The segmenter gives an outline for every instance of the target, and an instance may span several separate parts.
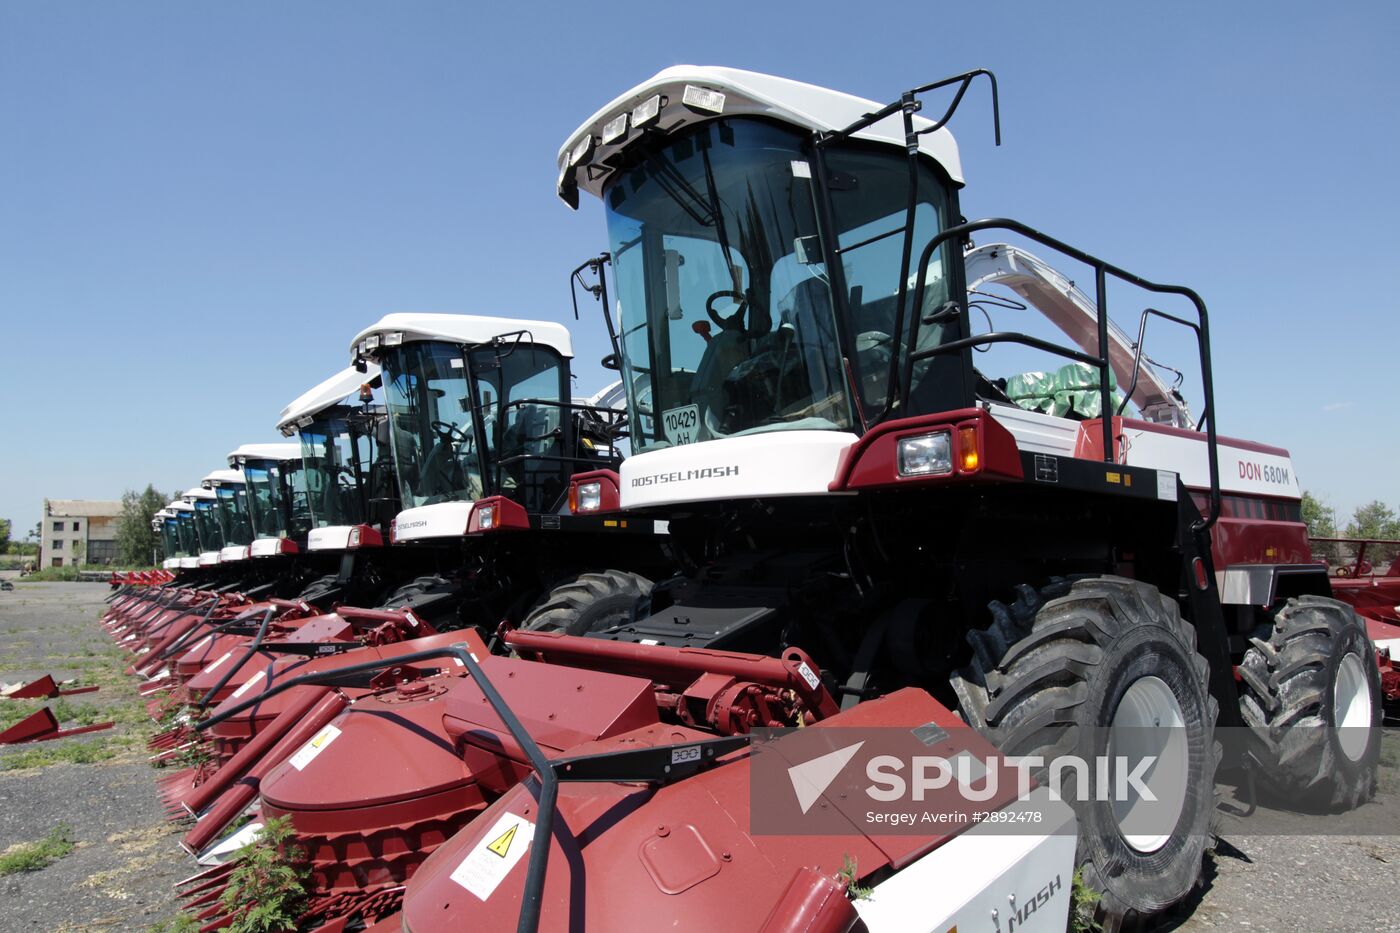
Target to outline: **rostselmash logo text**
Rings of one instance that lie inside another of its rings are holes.
[[[1012,898],[1012,908],[1015,912],[1008,917],[1008,926],[1007,933],[1014,933],[1018,926],[1024,926],[1032,915],[1043,908],[1048,907],[1057,894],[1062,890],[1061,876],[1057,874],[1052,880],[1042,887],[1028,899],[1019,903]]]
[[[404,530],[422,527],[428,525],[428,520],[420,520],[400,522],[395,523],[395,529],[400,532]]]
[[[679,482],[734,477],[739,475],[739,467],[735,465],[730,465],[654,474],[633,477],[630,484],[634,488],[651,486]]]

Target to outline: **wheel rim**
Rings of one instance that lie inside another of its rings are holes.
[[[1372,719],[1372,703],[1364,665],[1359,655],[1351,651],[1344,657],[1339,665],[1334,685],[1333,724],[1338,730],[1339,744],[1344,754],[1353,762],[1362,758],[1369,743],[1369,729]]]
[[[1185,805],[1188,787],[1189,751],[1182,707],[1166,682],[1157,676],[1145,676],[1134,681],[1120,699],[1110,726],[1109,753],[1112,778],[1111,808],[1121,836],[1130,847],[1141,853],[1152,853],[1162,848],[1171,838]],[[1145,786],[1155,801],[1137,793],[1126,779],[1117,777],[1119,770],[1137,774],[1139,783]],[[1136,771],[1137,764],[1151,757],[1152,766]],[[1119,793],[1121,782],[1128,793]]]

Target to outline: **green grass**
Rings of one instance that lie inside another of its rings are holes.
[[[196,933],[201,928],[201,924],[188,914],[180,913],[166,920],[150,926],[145,933]]]
[[[0,856],[0,876],[27,871],[38,871],[69,854],[76,848],[70,828],[65,824],[60,824],[40,841],[13,846]]]
[[[119,749],[124,748],[128,743],[105,739],[76,743],[61,741],[40,743],[0,757],[0,771],[10,771],[37,768],[60,763],[85,764],[111,759],[117,755]]]

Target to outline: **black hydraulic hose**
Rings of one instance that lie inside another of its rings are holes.
[[[232,676],[256,653],[260,646],[273,617],[277,611],[277,606],[267,608],[255,638],[243,655],[236,663],[229,668],[214,687],[210,689],[198,703],[199,707],[207,707],[212,699],[227,683]]]
[[[164,661],[181,649],[203,623],[207,622],[219,605],[219,599],[216,595],[207,602],[208,608],[204,615],[198,623],[183,633],[169,646],[157,656]],[[198,606],[187,610],[174,617],[171,622],[197,611],[204,606]]]
[[[130,624],[133,625],[146,619],[155,613],[169,607],[178,597],[178,595],[172,595],[168,601],[164,602],[157,600],[156,604],[148,608],[143,612],[133,618]]]
[[[535,933],[538,928],[542,904],[542,897],[558,791],[558,777],[543,752],[480,667],[465,643],[458,643],[450,646],[298,676],[278,683],[257,695],[196,724],[196,730],[205,730],[279,693],[297,686],[333,684],[346,676],[413,664],[417,662],[451,657],[460,662],[475,681],[490,705],[525,754],[540,780],[538,803],[539,812],[532,839],[533,849],[528,866],[516,933]]]

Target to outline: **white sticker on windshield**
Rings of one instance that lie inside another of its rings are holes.
[[[698,426],[698,405],[692,404],[663,411],[662,415],[663,429],[667,439],[673,445],[689,444],[696,439]]]
[[[804,160],[791,160],[791,170],[793,177],[802,178],[811,178],[811,173],[810,164]]]

